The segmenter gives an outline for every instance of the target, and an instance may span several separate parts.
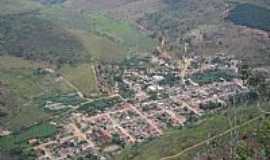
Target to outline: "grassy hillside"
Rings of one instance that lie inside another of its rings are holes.
[[[75,38],[65,31],[65,29],[55,25],[48,21],[40,18],[35,14],[39,14],[35,11],[34,13],[15,15],[4,16],[0,17],[0,33],[1,37],[0,49],[1,47],[0,53],[4,54],[13,55],[19,57],[23,57],[28,59],[44,61],[56,64],[71,63],[78,63],[81,59],[80,53],[84,51],[83,47]]]
[[[85,54],[83,56],[86,60],[90,61],[97,61],[112,62],[124,59],[128,53],[128,49],[123,47],[119,44],[113,42],[105,37],[102,37],[95,34],[91,32],[82,31],[78,30],[70,30],[71,33],[76,37],[77,37],[86,50]]]
[[[0,157],[6,160],[13,159],[13,158],[17,160],[17,159],[30,160],[36,159],[36,154],[28,143],[28,139],[29,140],[36,138],[46,138],[52,136],[57,132],[57,128],[54,126],[48,123],[40,123],[31,127],[4,137],[0,137],[0,154],[4,157]]]
[[[136,51],[146,51],[150,49],[154,46],[154,41],[145,34],[136,29],[136,27],[128,22],[119,20],[112,19],[111,17],[102,12],[102,10],[96,12],[92,12],[84,10],[79,11],[69,10],[63,6],[53,6],[42,10],[41,12],[45,18],[55,22],[62,26],[65,26],[72,29],[78,30],[85,31],[100,37],[106,41],[110,41],[116,45],[121,48],[130,49]]]
[[[27,141],[34,138],[45,138],[50,136],[56,133],[56,127],[51,125],[47,123],[43,123],[36,125],[25,130],[19,133],[15,133],[9,136],[4,137],[0,138],[0,149],[5,151],[9,151],[13,149],[14,149],[21,144],[22,145],[27,145]]]
[[[98,90],[96,84],[95,70],[91,64],[82,64],[77,66],[73,66],[65,65],[61,70],[61,72],[66,79],[68,80],[80,90],[83,94],[87,96],[91,96],[91,94],[94,94],[98,92]]]
[[[13,56],[37,62],[45,63],[51,65],[55,65],[60,68],[59,72],[67,77],[77,88],[81,89],[84,94],[89,95],[90,93],[97,92],[96,83],[95,72],[88,70],[86,66],[91,66],[93,61],[95,63],[99,61],[110,62],[122,60],[128,54],[132,52],[138,53],[148,51],[154,46],[154,41],[145,34],[138,31],[134,25],[124,21],[115,20],[108,16],[103,14],[102,10],[94,11],[81,10],[85,5],[78,6],[77,10],[71,9],[69,5],[71,1],[58,1],[28,0],[12,1],[2,0],[0,4],[4,11],[0,15],[0,56]],[[39,79],[30,75],[30,69],[25,76],[25,71],[18,73],[17,69],[11,73],[7,68],[2,78],[6,81],[11,81],[12,85],[6,88],[9,88],[16,84],[17,78],[11,79],[17,74],[23,74],[21,79],[21,83],[25,83],[24,88],[19,88],[23,85],[19,85],[18,89],[14,87],[14,91],[19,92],[24,89],[32,92],[29,96],[40,93],[39,85],[30,86],[32,79],[39,82]]]
[[[11,0],[13,1],[7,0],[1,0],[0,5],[1,12],[0,15],[4,15],[17,14],[25,13],[40,9],[42,6],[38,3],[31,0]]]
[[[46,66],[45,64],[39,63],[34,63],[28,60],[23,60],[20,58],[11,57],[7,56],[0,56],[0,81],[2,85],[1,93],[4,94],[0,98],[2,111],[6,113],[6,115],[0,118],[1,122],[0,124],[10,129],[18,129],[22,127],[27,126],[46,119],[50,117],[51,115],[43,111],[40,105],[34,101],[34,98],[43,95],[53,95],[59,93],[69,93],[74,91],[63,83],[55,81],[56,77],[53,75],[34,75],[33,72],[38,68]]]

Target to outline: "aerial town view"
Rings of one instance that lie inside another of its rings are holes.
[[[0,0],[0,160],[270,160],[270,7],[270,2],[263,0],[147,0]]]

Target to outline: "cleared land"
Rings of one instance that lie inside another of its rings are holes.
[[[94,66],[89,64],[81,64],[81,65],[74,67],[69,66],[67,65],[62,68],[61,72],[65,78],[78,88],[84,95],[89,96],[94,93],[97,93],[98,91],[96,84],[96,80]]]
[[[23,60],[20,58],[5,56],[1,56],[0,59],[0,80],[2,84],[7,90],[3,96],[1,96],[2,104],[1,108],[8,114],[0,118],[1,120],[1,124],[10,129],[18,129],[22,127],[27,126],[39,121],[49,118],[50,116],[49,114],[44,112],[39,105],[40,104],[35,103],[34,98],[43,95],[72,92],[69,87],[63,84],[55,81],[55,77],[52,75],[37,75],[33,74],[37,68],[46,66],[45,64],[39,63],[34,63],[28,60]]]

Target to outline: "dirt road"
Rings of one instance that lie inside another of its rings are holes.
[[[174,155],[164,157],[159,160],[173,160],[190,151],[196,148],[206,144],[216,139],[224,136],[235,130],[243,127],[249,125],[249,124],[254,122],[258,120],[264,116],[266,114],[260,114],[260,115],[248,121],[246,121],[246,122],[229,129],[221,133],[214,136],[199,143],[192,145],[194,146],[189,147]]]

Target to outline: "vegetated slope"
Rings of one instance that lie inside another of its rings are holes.
[[[102,10],[111,9],[120,6],[122,6],[133,1],[134,0],[109,0],[111,1],[105,0],[68,0],[65,4],[65,6],[70,8],[77,9],[97,10]]]
[[[247,26],[253,28],[257,28],[263,30],[270,31],[270,20],[269,22],[270,16],[270,10],[266,8],[260,7],[255,5],[247,4],[243,4],[241,5],[237,5],[231,12],[229,17],[228,18],[233,22],[238,25],[242,25]]]
[[[90,64],[82,64],[75,66],[71,66],[67,65],[63,66],[60,71],[65,77],[68,80],[80,90],[84,95],[89,97],[92,94],[98,93],[98,89],[96,83],[96,78],[94,66]]]
[[[38,68],[45,68],[47,64],[39,63],[34,63],[29,60],[23,60],[22,58],[18,58],[9,56],[0,56],[0,69],[1,95],[1,109],[4,113],[4,115],[0,117],[1,125],[9,129],[14,130],[22,128],[47,119],[51,116],[51,114],[44,112],[41,105],[35,101],[35,97],[36,98],[43,95],[54,95],[75,92],[63,83],[55,81],[56,77],[55,75],[47,74],[34,74]]]
[[[23,9],[19,10],[9,10],[9,15],[0,17],[0,21],[1,25],[0,30],[0,37],[1,41],[0,45],[1,54],[5,53],[31,59],[46,61],[59,64],[68,63],[77,63],[86,58],[89,63],[89,57],[99,55],[108,55],[108,57],[112,57],[120,52],[121,52],[120,56],[115,56],[116,57],[120,57],[133,51],[136,52],[142,52],[149,51],[154,45],[153,40],[146,34],[142,33],[133,25],[127,22],[113,19],[107,15],[99,12],[105,12],[106,8],[111,8],[111,6],[117,6],[129,3],[132,1],[122,0],[109,2],[105,1],[92,2],[85,2],[81,3],[76,1],[77,7],[72,5],[69,9],[69,3],[76,3],[72,1],[46,1],[46,3],[52,3],[55,5],[42,5],[36,1],[21,0],[23,1],[10,3],[6,2],[0,2],[1,5],[14,7],[20,4],[23,6],[30,6]],[[92,41],[85,41],[92,39],[98,39],[94,37],[99,37],[100,42],[104,41],[103,46],[101,45],[98,47],[85,47],[87,43],[92,46]],[[83,10],[84,6],[90,6],[95,5],[105,6],[98,10]],[[87,32],[81,40],[81,36],[73,36],[70,32],[71,30],[75,30],[79,32]],[[113,47],[110,53],[99,53],[104,47],[110,48]],[[105,56],[97,58],[102,60]],[[81,45],[82,40],[85,43]],[[34,5],[40,6],[35,8]]]
[[[89,32],[78,30],[70,30],[70,31],[74,36],[78,38],[81,43],[87,51],[84,57],[89,60],[98,62],[101,61],[110,63],[112,62],[116,62],[125,58],[128,52],[128,49],[123,47],[119,44],[113,42],[105,37],[99,36],[91,32]]]
[[[104,14],[88,12],[74,12],[65,7],[67,1],[62,5],[58,3],[60,1],[46,1],[45,5],[34,0],[19,0],[10,1],[4,0],[0,2],[0,8],[4,8],[0,15],[0,80],[4,85],[1,86],[1,125],[6,128],[12,131],[20,129],[48,119],[55,114],[44,111],[44,103],[36,100],[41,96],[47,96],[51,97],[76,92],[62,81],[59,81],[57,75],[62,75],[87,96],[97,93],[96,77],[93,65],[99,61],[111,62],[120,60],[131,52],[144,51],[151,49],[154,43],[147,35],[138,31],[133,25],[123,21],[117,21]],[[51,68],[55,69],[56,73],[38,73],[45,68]],[[49,5],[47,2],[58,2]]]
[[[78,11],[70,10],[64,6],[53,6],[45,9],[41,10],[41,14],[42,14],[44,18],[56,23],[59,25],[64,26],[70,29],[80,31],[89,32],[88,36],[89,35],[93,34],[105,40],[115,44],[116,48],[123,49],[128,49],[132,50],[136,52],[141,51],[147,51],[151,50],[154,45],[154,41],[145,33],[140,32],[134,25],[126,21],[118,20],[114,19],[105,13],[102,13],[102,9],[100,12],[91,12],[87,10],[82,10]],[[110,54],[118,54],[113,52]],[[91,51],[93,54],[94,50]],[[90,46],[92,44],[89,42]]]
[[[4,137],[0,137],[0,148],[1,152],[6,152],[9,154],[3,154],[8,158],[4,160],[6,160],[10,158],[10,157],[14,157],[14,159],[18,159],[29,160],[36,159],[36,154],[33,149],[29,149],[31,148],[31,145],[27,141],[32,139],[39,138],[46,138],[52,136],[57,132],[57,128],[54,126],[46,122],[43,123],[38,123],[31,127],[29,127],[20,131]]]
[[[232,24],[226,17],[227,17],[228,12],[240,3],[247,2],[240,0],[233,0],[229,1],[221,0],[207,0],[203,1],[189,0],[183,0],[179,1],[175,0],[166,0],[167,7],[161,11],[146,15],[143,19],[142,17],[139,22],[149,30],[151,30],[157,34],[159,33],[163,33],[173,46],[182,52],[184,47],[184,42],[189,42],[190,44],[189,48],[191,53],[192,52],[203,55],[209,55],[222,52],[228,54],[236,55],[237,57],[249,60],[252,64],[260,66],[263,65],[269,65],[270,56],[268,52],[270,47],[269,38],[266,33],[263,35],[256,30],[248,29],[248,28]],[[264,6],[265,8],[269,7],[269,2],[261,0],[256,1],[254,0],[249,0],[248,2]],[[266,15],[260,15],[260,17],[264,17]]]
[[[35,0],[41,3],[46,5],[59,4],[63,3],[67,0]]]
[[[16,14],[25,13],[40,9],[42,7],[39,3],[35,2],[32,0],[1,0],[0,3],[0,8],[1,12],[0,15],[5,15]]]
[[[46,61],[46,62],[62,64],[65,63],[76,63],[80,61],[81,57],[80,53],[83,52],[83,48],[81,44],[77,41],[75,37],[68,33],[61,27],[57,26],[46,20],[39,18],[36,12],[31,13],[10,15],[7,15],[0,17],[0,33],[1,37],[0,50],[0,54],[6,54],[24,58],[28,59]]]
[[[69,9],[80,11],[84,10],[97,11],[101,12],[99,11],[105,12],[117,19],[122,19],[135,21],[140,17],[144,16],[145,13],[152,13],[164,7],[164,5],[163,0],[146,0],[148,1],[142,0],[109,0],[111,1],[105,0],[69,0],[63,5]]]

